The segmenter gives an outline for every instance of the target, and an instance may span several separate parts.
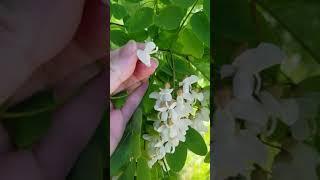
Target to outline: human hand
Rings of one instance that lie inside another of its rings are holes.
[[[110,155],[114,152],[124,132],[127,123],[143,97],[146,90],[148,86],[147,80],[151,74],[153,74],[158,65],[156,61],[153,59],[149,68],[139,61],[136,54],[137,49],[143,49],[145,44],[140,44],[133,41],[129,41],[125,46],[110,53],[110,96],[123,90],[127,90],[130,94],[124,106],[120,109],[115,109],[110,101]]]
[[[10,102],[14,104],[39,91],[49,87],[53,88],[57,99],[64,97],[65,93],[69,93],[89,79],[97,75],[102,70],[93,63],[98,59],[104,60],[108,46],[106,34],[109,29],[105,26],[107,21],[107,8],[99,1],[88,0],[85,5],[83,0],[79,1],[37,1],[31,0],[22,2],[16,1],[4,1],[0,3],[0,9],[5,7],[9,10],[0,12],[0,26],[4,28],[5,22],[10,22],[8,28],[0,30],[0,53],[4,60],[0,62],[0,83],[4,85],[0,89],[0,105],[10,97]],[[28,180],[57,179],[65,179],[73,165],[93,134],[101,119],[105,103],[106,83],[106,71],[97,77],[82,91],[81,95],[75,97],[54,112],[51,126],[45,136],[30,150],[15,149],[5,128],[0,124],[0,179],[23,179]],[[40,26],[36,19],[46,24]],[[51,21],[45,21],[47,17]]]
[[[67,83],[64,81],[68,75],[71,82],[78,82],[77,86],[96,74],[100,70],[93,63],[97,60],[107,56],[106,50],[108,49],[107,36],[109,30],[105,23],[109,19],[106,6],[98,0],[84,2],[84,0],[76,1],[66,0],[68,1],[39,1],[31,0],[22,2],[13,0],[0,2],[0,9],[2,9],[0,16],[0,36],[1,40],[0,49],[0,53],[4,61],[0,61],[1,73],[0,82],[7,86],[1,86],[0,93],[0,104],[9,99],[10,103],[16,103],[30,96],[36,92],[48,88],[52,88],[58,91],[57,94],[61,92],[67,92],[74,87],[65,88]]]

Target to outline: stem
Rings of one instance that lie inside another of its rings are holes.
[[[179,33],[182,29],[185,23],[191,14],[196,5],[198,1],[199,0],[196,0],[192,7],[185,18],[182,22],[182,23],[178,30],[177,34],[179,34]]]
[[[144,2],[144,3],[140,5],[143,6],[146,4],[154,2],[155,1],[146,1],[148,2]]]
[[[154,3],[154,8],[156,12],[157,15],[159,13],[158,0],[155,0]]]
[[[170,175],[168,169],[164,160],[163,158],[162,161],[166,170],[166,172],[169,176]]]
[[[124,25],[118,23],[112,22],[110,22],[110,25],[121,26],[119,27],[124,27]]]
[[[170,52],[170,57],[172,64],[173,79],[173,88],[175,88],[176,75],[175,74],[176,69],[175,68],[175,64],[171,51]]]
[[[173,51],[169,49],[159,49],[158,51],[164,52],[168,52],[176,55],[183,56],[183,57],[190,56],[196,59],[199,59],[193,56],[194,55],[185,54]]]
[[[266,140],[264,140],[259,136],[258,135],[258,139],[264,144],[270,147],[275,148],[281,150],[282,150],[284,149],[280,146],[275,145],[265,141]]]

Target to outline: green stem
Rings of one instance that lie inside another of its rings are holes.
[[[162,161],[163,163],[167,174],[170,175],[168,169],[164,160],[163,158]]]
[[[112,22],[110,22],[110,25],[121,26],[119,27],[124,27],[124,25],[118,23]]]
[[[113,96],[109,98],[112,100],[121,99],[127,97],[129,95],[127,94],[120,96]]]
[[[155,1],[149,1],[145,2],[139,6],[144,6],[146,4],[154,2]]]
[[[164,52],[168,52],[176,55],[183,56],[183,57],[190,56],[196,59],[199,59],[193,56],[194,55],[179,53],[180,52],[176,52],[170,49],[160,49],[157,51]]]
[[[177,34],[179,34],[179,33],[182,29],[183,28],[185,23],[191,14],[196,5],[198,1],[199,0],[196,0],[190,10],[185,18],[186,19],[183,19],[182,23],[178,30]]]
[[[264,144],[270,147],[275,148],[281,150],[282,150],[284,149],[280,146],[275,145],[268,142],[262,139],[261,136],[258,136],[258,139]]]
[[[175,66],[175,62],[172,55],[172,53],[170,50],[170,57],[172,64],[173,79],[173,88],[175,88],[176,75],[175,72],[176,71]]]

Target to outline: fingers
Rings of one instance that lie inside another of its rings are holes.
[[[129,41],[125,46],[120,49],[111,52],[110,55],[110,94],[111,94],[125,81],[132,75],[135,69],[136,65],[138,59],[136,54],[137,48],[137,43],[133,41]]]
[[[131,117],[134,112],[140,103],[148,87],[148,82],[145,82],[130,95],[127,99],[125,104],[124,105],[121,110],[124,121],[125,125]]]
[[[38,160],[41,167],[47,171],[48,179],[64,179],[75,162],[83,148],[86,146],[102,118],[104,108],[106,104],[106,100],[105,97],[107,89],[105,84],[107,80],[106,73],[108,72],[104,72],[84,89],[81,95],[76,97],[70,102],[66,104],[54,114],[53,122],[45,137],[41,141],[34,149],[35,155]]]
[[[112,109],[114,108],[110,102],[110,110],[111,108],[110,115],[110,155],[112,155],[117,146],[121,139],[128,121],[131,117],[134,111],[135,111],[143,97],[147,89],[148,85],[147,83],[143,83],[136,91],[129,96],[125,104],[121,110],[116,109]]]
[[[31,76],[15,93],[12,99],[11,103],[14,104],[32,95],[37,92],[53,86],[57,83],[61,81],[67,82],[63,79],[66,77],[76,73],[80,73],[80,71],[88,71],[86,66],[93,66],[90,64],[94,64],[95,59],[92,57],[87,55],[78,45],[74,43],[70,43],[62,52],[50,61],[36,69]]]
[[[58,103],[65,100],[74,94],[80,89],[84,86],[85,86],[88,81],[93,78],[100,72],[101,72],[101,68],[99,67],[95,64],[90,64],[81,70],[77,72],[71,74],[66,78],[64,80],[60,81],[54,85],[53,89],[54,91],[55,99]]]
[[[151,67],[148,67],[141,62],[139,61],[136,66],[136,68],[132,76],[130,77],[124,82],[115,90],[113,94],[115,94],[124,90],[128,90],[131,91],[135,89],[136,87],[140,86],[141,82],[142,81],[149,78],[155,71],[158,66],[158,62],[154,59],[152,59],[151,62]]]

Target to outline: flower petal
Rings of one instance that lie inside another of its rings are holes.
[[[151,58],[149,54],[144,51],[143,51],[139,49],[137,51],[137,56],[140,61],[148,67],[151,67],[151,63],[150,60]]]
[[[233,80],[233,94],[236,98],[241,99],[251,99],[253,98],[254,86],[254,79],[253,75],[247,72],[243,71],[238,71],[235,76]]]
[[[272,44],[268,43],[261,43],[257,48],[251,49],[250,49],[246,51],[236,58],[233,64],[239,68],[239,70],[243,70],[248,72],[251,73],[257,73],[265,69],[277,64],[281,64],[281,62],[285,60],[286,56],[284,52],[278,47]]]

